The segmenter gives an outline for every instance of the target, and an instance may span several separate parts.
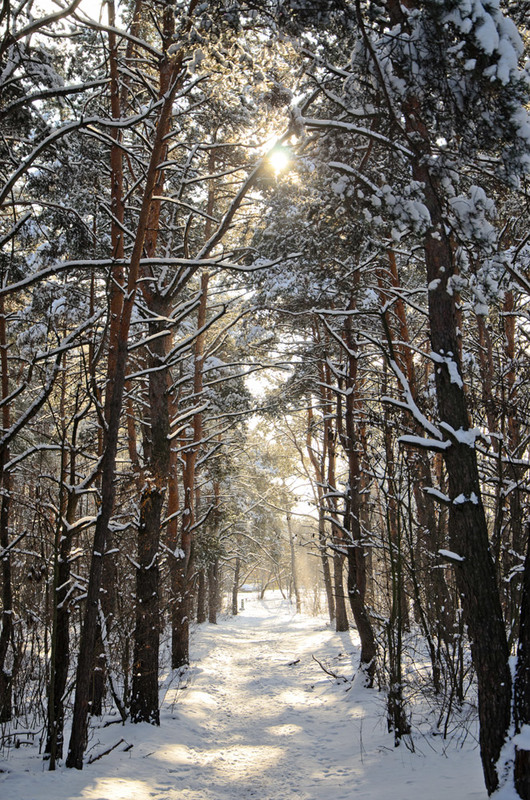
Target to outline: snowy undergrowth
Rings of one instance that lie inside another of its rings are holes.
[[[382,800],[390,797],[394,800],[486,800],[473,722],[467,720],[469,735],[445,739],[431,734],[433,713],[421,692],[414,696],[413,720],[424,720],[413,729],[414,752],[402,744],[396,749],[386,727],[384,694],[351,681],[358,659],[356,632],[334,633],[324,619],[294,614],[289,604],[272,594],[263,601],[247,596],[244,610],[237,618],[222,618],[217,626],[200,625],[192,639],[192,666],[180,681],[168,673],[160,683],[164,698],[160,726],[108,724],[108,717],[93,732],[87,757],[93,761],[81,772],[61,768],[53,773],[46,772],[36,744],[19,746],[0,766],[0,796],[5,800],[230,800],[291,800]],[[328,675],[314,659],[338,677]]]

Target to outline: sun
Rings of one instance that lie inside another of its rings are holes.
[[[290,161],[288,149],[280,145],[276,145],[271,151],[268,156],[268,160],[272,167],[276,175],[288,168]]]

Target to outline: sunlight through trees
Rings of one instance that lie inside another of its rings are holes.
[[[17,725],[39,735],[46,765],[83,768],[93,720],[113,710],[123,720],[160,725],[160,679],[166,667],[183,680],[193,658],[193,628],[242,611],[243,588],[279,592],[297,613],[324,614],[338,633],[356,627],[360,640],[357,681],[385,692],[387,727],[396,745],[414,746],[417,693],[428,696],[437,735],[462,722],[468,704],[476,703],[484,778],[489,795],[510,786],[524,800],[530,799],[530,584],[528,476],[530,453],[528,318],[530,251],[527,186],[530,157],[528,18],[521,6],[499,0],[337,1],[75,0],[71,3],[4,3],[0,12],[0,405],[0,537],[1,563],[0,744],[8,753]]]

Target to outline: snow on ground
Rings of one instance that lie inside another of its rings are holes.
[[[89,757],[94,757],[120,742],[116,748],[80,771],[62,769],[47,773],[36,747],[15,749],[0,766],[0,797],[4,800],[270,800],[462,800],[486,800],[476,742],[469,735],[461,747],[433,736],[416,735],[414,754],[402,744],[397,750],[386,729],[383,694],[356,684],[338,682],[324,673],[312,656],[350,678],[357,663],[356,633],[335,634],[323,619],[294,614],[288,603],[271,594],[269,599],[245,598],[246,609],[236,618],[222,618],[217,626],[204,624],[193,633],[191,670],[178,688],[169,676],[161,691],[165,692],[161,726],[118,724],[97,728],[91,739]]]

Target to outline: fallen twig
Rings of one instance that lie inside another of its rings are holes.
[[[337,674],[327,668],[312,654],[313,659],[320,667],[324,672],[332,677],[336,680],[341,681],[345,683],[349,683],[349,680],[345,676]]]
[[[115,744],[106,750],[100,753],[96,756],[89,758],[88,763],[91,764],[110,753],[115,749],[121,744],[125,742],[127,746],[124,751],[126,751],[131,749],[133,745],[127,744],[123,738]]]

